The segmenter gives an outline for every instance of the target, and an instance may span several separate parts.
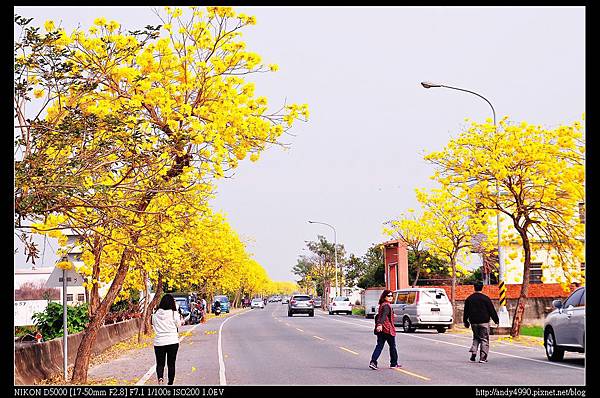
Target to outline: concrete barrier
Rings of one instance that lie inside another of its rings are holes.
[[[542,326],[546,315],[554,309],[552,306],[552,302],[555,298],[529,298],[525,307],[525,312],[523,318],[522,324]],[[462,319],[464,307],[464,300],[457,300],[456,303],[455,315],[456,323],[462,323]],[[509,311],[511,323],[515,311],[518,299],[507,299],[507,310]],[[499,303],[497,299],[492,299],[495,308],[499,309]]]
[[[63,339],[61,337],[41,343],[15,343],[14,363],[15,377],[15,385],[31,385],[38,381],[63,374]],[[138,318],[100,327],[91,354],[98,354],[115,344],[129,338],[137,333],[142,318]],[[68,366],[73,365],[79,346],[83,337],[83,332],[68,336]]]

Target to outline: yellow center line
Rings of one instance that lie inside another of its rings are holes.
[[[430,379],[426,377],[401,369],[397,368],[393,368],[396,370],[418,378],[429,381]]]
[[[303,332],[305,331],[299,328],[295,328],[299,331]]]
[[[317,339],[324,340],[326,340],[318,336],[311,336]]]
[[[351,353],[356,355],[360,355],[358,353],[343,347],[337,347],[343,350]]]

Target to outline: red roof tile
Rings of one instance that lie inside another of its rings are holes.
[[[566,298],[576,287],[575,285],[571,285],[571,289],[565,292],[560,284],[542,284],[530,284],[528,288],[528,298]],[[465,300],[474,290],[473,285],[456,285],[456,300]],[[507,299],[518,299],[521,291],[521,284],[507,284]],[[497,285],[485,285],[483,288],[483,293],[487,295],[492,299],[498,299],[499,295],[499,289]],[[451,300],[451,285],[444,285],[442,286],[418,286],[421,287],[437,287],[445,289],[448,296]]]

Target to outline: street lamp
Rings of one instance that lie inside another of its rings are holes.
[[[322,224],[328,226],[333,229],[334,235],[334,250],[335,272],[335,296],[338,296],[338,274],[337,253],[337,241],[336,232],[335,228],[331,225],[323,222],[311,221],[309,219],[308,223],[313,224]]]
[[[504,270],[505,266],[503,253],[501,245],[501,234],[500,215],[498,211],[496,216],[497,228],[498,259],[499,263],[499,281],[501,285],[504,285]],[[497,129],[496,120],[496,113],[494,108],[490,101],[478,93],[464,89],[431,82],[421,82],[422,86],[427,89],[441,87],[471,93],[485,100],[491,107],[493,114],[493,119],[495,130]],[[509,316],[505,305],[501,304],[499,310],[498,314],[500,322],[499,327],[509,327]],[[500,192],[498,180],[496,180],[496,183],[498,202],[500,198]]]

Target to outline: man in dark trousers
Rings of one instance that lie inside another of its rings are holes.
[[[464,306],[463,322],[465,327],[468,328],[471,326],[473,334],[473,342],[470,350],[471,354],[470,361],[475,362],[476,354],[480,346],[480,363],[486,363],[489,350],[489,339],[490,317],[497,324],[499,324],[499,319],[496,311],[489,297],[482,293],[483,285],[482,281],[478,281],[474,284],[475,292],[466,299]]]

